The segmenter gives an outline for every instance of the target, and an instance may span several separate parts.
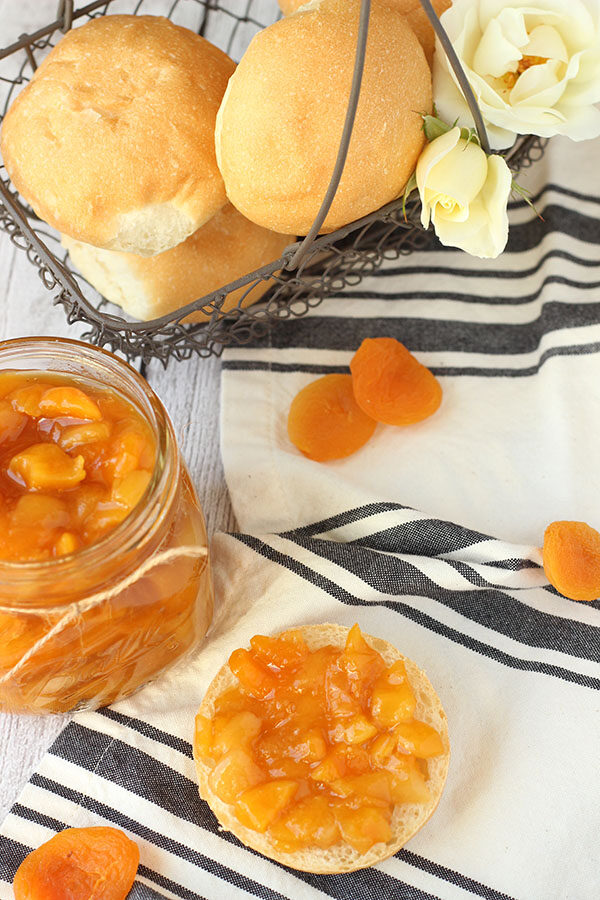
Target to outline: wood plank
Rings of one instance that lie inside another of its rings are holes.
[[[235,529],[235,523],[224,478],[219,441],[220,383],[220,361],[214,358],[206,359],[193,359],[179,363],[172,363],[165,371],[159,363],[153,363],[148,367],[147,377],[171,416],[182,452],[206,516],[209,535],[221,530],[230,531]]]

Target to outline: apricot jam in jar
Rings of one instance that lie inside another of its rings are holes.
[[[30,338],[0,343],[0,711],[41,713],[96,708],[126,697],[191,650],[204,636],[212,619],[213,599],[204,519],[191,481],[178,449],[172,425],[159,399],[139,373],[110,353],[76,341],[54,338]]]

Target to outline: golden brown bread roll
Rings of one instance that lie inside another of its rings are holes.
[[[419,0],[384,0],[389,4],[400,9],[422,46],[430,66],[432,65],[435,46],[435,33]],[[450,7],[452,0],[432,0],[433,7],[439,17]]]
[[[210,784],[211,765],[194,743],[194,754],[200,795],[209,805],[223,827],[232,833],[246,845],[270,858],[290,867],[319,874],[347,872],[374,865],[394,854],[423,827],[438,806],[446,780],[450,757],[447,718],[440,700],[425,673],[413,662],[405,657],[390,643],[378,638],[362,634],[368,644],[381,655],[388,666],[398,660],[404,660],[407,674],[417,700],[415,717],[433,727],[441,737],[444,748],[444,754],[427,759],[428,769],[427,784],[431,795],[429,802],[397,804],[394,808],[391,824],[393,837],[389,842],[376,844],[363,854],[343,841],[325,849],[316,846],[292,852],[284,852],[276,848],[267,835],[244,826],[235,814],[232,805],[224,802],[212,791]],[[311,651],[330,645],[343,649],[350,629],[336,624],[319,624],[295,629],[302,637]],[[215,702],[219,696],[237,685],[237,680],[227,663],[219,671],[210,684],[198,711],[199,715],[211,719],[215,712]]]
[[[420,42],[430,66],[432,63],[435,44],[435,35],[432,27],[421,5],[420,0],[379,0],[397,9],[406,19]],[[307,2],[307,0],[278,0],[280,7],[286,16],[294,12]],[[432,0],[434,8],[439,17],[451,4],[451,0]]]
[[[247,220],[232,205],[228,204],[207,223],[184,242],[161,254],[150,257],[101,249],[63,236],[63,244],[68,250],[74,264],[88,281],[107,299],[120,306],[136,319],[146,320],[162,316],[279,258],[290,241],[290,237],[264,229]],[[243,306],[256,302],[271,284],[261,281],[244,299]],[[224,299],[223,312],[233,308],[249,287],[245,286],[232,292]],[[203,321],[209,317],[204,313],[196,311],[187,321]]]
[[[229,199],[245,216],[266,227],[292,234],[306,234],[323,199],[333,170],[346,112],[354,62],[360,0],[323,0],[273,24],[255,36],[230,81],[218,116],[216,138],[217,157]],[[372,9],[364,75],[358,109],[345,169],[335,198],[322,230],[331,231],[375,210],[399,195],[412,173],[424,142],[420,113],[431,111],[431,74],[419,42],[403,18],[386,5],[377,2]]]
[[[227,55],[191,31],[154,16],[105,15],[67,33],[39,67],[32,80],[13,103],[2,125],[1,152],[13,183],[42,219],[69,236],[103,248],[147,254],[162,252],[184,240],[215,214],[227,201],[214,150],[214,121],[228,81],[235,67]]]

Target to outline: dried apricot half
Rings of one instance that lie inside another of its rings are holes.
[[[433,373],[418,361],[403,344],[393,338],[381,337],[364,339],[350,363],[354,393],[358,405],[364,412],[379,422],[397,426],[413,424],[430,416],[440,407],[443,389]]]
[[[98,827],[70,828],[60,832],[29,854],[16,872],[13,883],[15,900],[91,900],[124,900],[132,886],[139,863],[139,851],[137,845],[121,831],[115,828],[100,826]]]
[[[371,437],[376,427],[376,422],[360,408],[353,393],[352,376],[347,374],[330,374],[316,380],[304,387],[293,399],[288,416],[288,434],[292,443],[305,455],[315,461],[327,461],[349,456],[365,444]]]
[[[600,597],[600,533],[585,522],[571,521],[555,521],[547,527],[544,535],[543,552],[543,567],[548,580],[561,594],[570,599],[588,602]]]

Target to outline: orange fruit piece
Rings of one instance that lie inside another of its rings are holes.
[[[379,653],[370,647],[363,636],[357,623],[349,631],[344,651],[339,658],[337,665],[346,674],[353,695],[362,698],[370,688],[372,684],[387,668],[383,659]]]
[[[195,718],[194,743],[194,748],[198,755],[203,758],[210,757],[212,749],[213,725],[212,720],[201,714],[197,714]]]
[[[9,474],[16,480],[27,488],[34,491],[62,491],[74,487],[86,477],[83,456],[72,457],[62,451],[56,444],[48,443],[38,443],[29,447],[12,457],[8,469]]]
[[[232,672],[238,679],[245,691],[252,696],[263,699],[273,692],[276,686],[276,681],[269,669],[253,657],[252,653],[244,649],[238,649],[233,652],[229,659],[229,665]]]
[[[360,853],[365,853],[376,843],[382,842],[387,843],[392,837],[390,822],[391,815],[389,811],[371,806],[363,806],[357,810],[341,805],[335,808],[335,816],[343,839]]]
[[[0,400],[0,444],[11,441],[15,442],[27,424],[28,420],[27,416],[17,410],[6,400]]]
[[[250,789],[244,792],[236,802],[235,811],[237,817],[244,826],[263,833],[289,804],[296,793],[298,788],[298,782],[284,779],[272,781]]]
[[[88,395],[78,388],[70,386],[53,387],[45,391],[39,401],[39,409],[43,416],[52,418],[63,417],[96,421],[101,419],[102,415],[98,406]]]
[[[312,844],[323,849],[330,847],[338,841],[340,836],[334,813],[325,797],[317,796],[316,797],[301,801],[293,805],[289,811],[284,812],[282,817],[270,828],[269,833],[271,838],[279,848],[288,851],[293,851]]]
[[[15,874],[13,885],[15,900],[88,900],[91,896],[96,900],[124,900],[132,886],[139,863],[139,851],[137,845],[120,830],[110,827],[87,827],[83,828],[70,828],[60,832],[28,855]]]
[[[255,656],[268,666],[274,666],[278,668],[286,668],[298,664],[307,657],[309,652],[306,644],[283,639],[260,635],[256,635],[251,638],[250,644]]]
[[[225,754],[211,771],[209,777],[209,784],[212,791],[225,803],[235,803],[241,794],[260,783],[265,781],[265,776],[261,769],[255,764],[250,753],[238,748],[231,750]]]
[[[403,344],[393,338],[380,337],[364,339],[350,363],[354,393],[358,406],[368,415],[379,422],[397,426],[413,424],[428,418],[439,408],[442,398],[442,388],[436,377],[411,354]]]
[[[371,713],[376,722],[385,728],[389,728],[401,722],[412,719],[416,706],[416,698],[406,672],[403,660],[397,660],[375,682],[371,699]]]
[[[327,461],[347,457],[362,447],[371,437],[377,424],[357,403],[353,390],[352,376],[345,374],[330,374],[308,384],[294,397],[290,407],[287,426],[290,440],[307,457],[316,461]]]
[[[407,754],[402,753],[398,755],[394,754],[388,761],[386,765],[389,774],[391,785],[392,798],[395,803],[427,803],[431,796],[425,777],[417,764],[415,758]]]
[[[444,750],[442,739],[436,730],[426,723],[418,720],[407,722],[402,722],[395,726],[394,730],[398,739],[398,747],[402,752],[412,754],[419,758],[424,759],[443,754]]]
[[[543,554],[543,567],[548,580],[561,594],[570,599],[581,601],[592,601],[600,596],[600,533],[584,522],[570,521],[555,521],[547,527],[544,535]]]

